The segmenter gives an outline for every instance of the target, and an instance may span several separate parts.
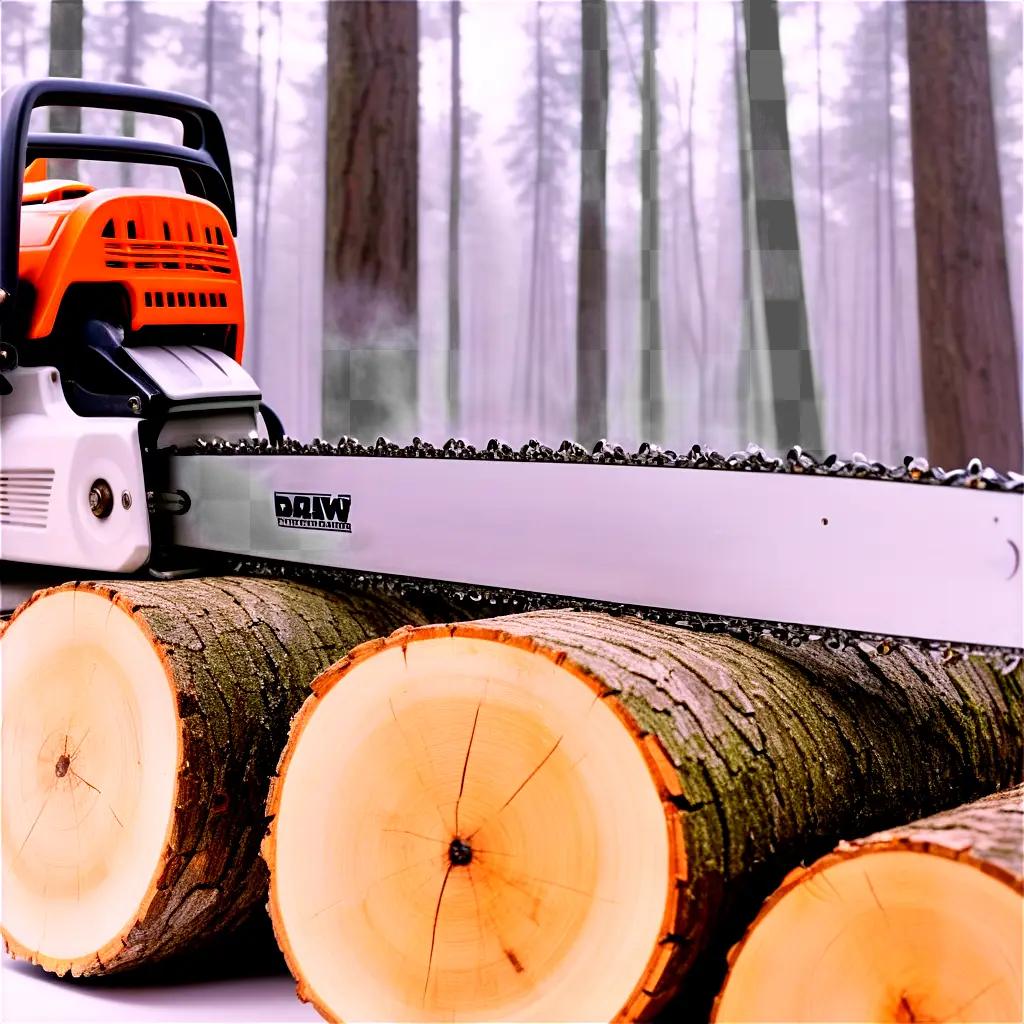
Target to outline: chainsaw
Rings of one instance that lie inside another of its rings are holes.
[[[726,456],[695,447],[681,454],[646,443],[633,453],[601,441],[592,451],[578,445],[427,443],[293,441],[243,366],[244,316],[231,166],[222,125],[210,105],[190,97],[138,87],[52,79],[22,83],[3,94],[0,131],[0,551],[6,581],[44,565],[64,573],[179,575],[197,570],[284,574],[358,586],[437,591],[492,613],[558,605],[596,608],[754,639],[767,632],[795,645],[815,638],[837,648],[858,643],[884,652],[896,642],[912,642],[943,658],[978,653],[1009,669],[1019,663],[1024,645],[1024,598],[1021,581],[1023,475],[997,472],[976,461],[949,472],[912,457],[893,468],[862,457],[819,459],[796,447],[778,459],[755,447]],[[124,110],[170,117],[181,124],[181,143],[29,130],[33,109],[55,105]],[[55,158],[164,164],[180,171],[184,192],[95,187],[79,181],[49,178],[46,161]]]

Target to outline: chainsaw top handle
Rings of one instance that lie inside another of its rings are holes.
[[[204,101],[184,95],[131,85],[87,82],[79,79],[49,78],[25,82],[5,91],[0,100],[0,320],[17,286],[23,178],[27,162],[40,157],[50,157],[167,165],[179,169],[186,193],[209,200],[221,209],[233,233],[238,231],[231,168],[223,127],[215,111]],[[183,130],[181,146],[132,138],[69,133],[29,133],[29,122],[33,109],[46,106],[76,106],[161,115],[179,120]]]

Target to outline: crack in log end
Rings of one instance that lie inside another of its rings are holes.
[[[511,964],[517,973],[523,973],[525,969],[524,967],[516,955],[515,952],[510,949],[503,949],[504,954]]]
[[[70,758],[68,754],[64,753],[58,757],[55,768],[55,777],[62,778],[66,776],[70,767]]]
[[[905,992],[900,995],[895,1015],[894,1020],[903,1024],[914,1024],[918,1019],[909,1001]]]

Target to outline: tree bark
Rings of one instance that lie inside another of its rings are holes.
[[[750,147],[747,159],[750,195],[746,198],[753,244],[746,257],[759,266],[750,279],[760,289],[752,293],[751,302],[762,308],[754,316],[763,319],[766,351],[761,358],[769,368],[770,404],[777,444],[783,449],[798,444],[809,450],[821,453],[823,442],[817,389],[810,346],[792,176],[785,90],[779,36],[778,11],[776,0],[744,0],[743,7],[746,31],[745,88],[741,100],[741,124]]]
[[[1024,1012],[1020,924],[1024,906],[1024,787],[1020,786],[931,817],[840,845],[808,868],[797,867],[767,902],[730,956],[730,971],[712,1019],[729,1021],[870,1019],[874,1021],[1019,1020]],[[825,949],[817,939],[823,932],[830,936]],[[785,958],[778,958],[780,943],[789,951]],[[846,983],[836,985],[837,966]]]
[[[383,4],[365,0],[328,4],[328,120],[327,135],[326,262],[324,291],[325,341],[323,387],[324,424],[328,436],[346,433],[371,438],[380,433],[403,437],[415,431],[417,394],[418,128],[418,18],[416,2],[400,0]]]
[[[659,113],[656,58],[657,42],[657,15],[654,0],[643,0],[643,49],[641,95],[641,400],[643,440],[659,444],[665,443],[665,371],[661,332],[660,287],[660,195],[659,172]]]
[[[976,456],[1004,471],[1024,469],[1019,366],[1014,334],[991,95],[985,4],[940,2],[906,4],[907,41],[909,68],[922,377],[929,459],[944,466],[959,465]]]
[[[576,441],[590,447],[607,434],[607,252],[606,219],[607,129],[609,93],[608,17],[606,0],[584,0],[582,7],[582,62],[580,184],[576,366]]]
[[[234,928],[265,900],[267,876],[259,855],[268,782],[293,717],[315,675],[355,645],[410,621],[429,621],[414,605],[389,597],[332,595],[298,583],[240,578],[209,578],[168,582],[113,581],[72,584],[39,593],[17,611],[0,633],[5,671],[3,804],[5,827],[3,936],[9,952],[63,975],[105,974],[162,960]],[[114,876],[137,870],[134,887]],[[162,749],[154,738],[166,732],[172,740]],[[112,900],[121,911],[104,924]],[[43,777],[35,765],[53,757]],[[148,704],[163,691],[166,707]]]
[[[755,647],[733,639],[592,613],[546,611],[457,625],[404,630],[359,648],[321,676],[295,722],[267,808],[273,821],[263,850],[272,871],[271,910],[278,937],[303,995],[327,1017],[404,1019],[414,1011],[515,1016],[528,1004],[542,1019],[566,1019],[556,993],[562,985],[574,995],[579,1020],[651,1017],[682,991],[679,1013],[705,1014],[725,972],[724,950],[786,871],[832,847],[840,837],[889,826],[1020,780],[1024,739],[1021,671],[1000,678],[981,660],[942,666],[912,646],[881,655],[767,641]],[[411,891],[401,964],[365,953],[394,934],[384,908]],[[330,836],[335,803],[357,817],[340,828],[351,849],[379,849],[376,866],[342,866]],[[559,957],[534,945],[557,919],[580,975],[562,976]],[[326,804],[303,797],[312,765],[335,780]],[[392,978],[385,1002],[358,1001],[384,977]],[[363,788],[372,777],[400,790],[389,797]],[[629,866],[620,877],[596,872],[595,863]],[[389,808],[385,817],[350,806],[359,801]],[[468,861],[450,859],[455,841],[470,847]],[[348,757],[349,734],[362,737],[357,757]],[[305,898],[294,889],[296,870],[307,880]],[[614,956],[601,955],[608,935],[614,935]],[[326,851],[314,861],[301,857],[303,848]],[[376,844],[376,823],[393,838]],[[336,979],[362,978],[352,989]]]
[[[83,0],[50,0],[50,35],[49,76],[82,78],[83,18]],[[77,107],[64,107],[54,106],[49,108],[49,131],[54,132],[81,133],[81,109]],[[56,159],[49,162],[49,174],[55,178],[76,179],[78,174],[77,160]]]
[[[448,256],[448,410],[449,430],[456,437],[460,431],[461,399],[460,370],[461,354],[460,261],[461,174],[462,168],[461,35],[461,0],[451,0],[450,9],[451,61],[450,68],[450,134],[449,179]]]

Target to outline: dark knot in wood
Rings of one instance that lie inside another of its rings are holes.
[[[448,849],[449,861],[452,866],[466,866],[472,861],[473,853],[472,848],[457,836],[450,844]]]

